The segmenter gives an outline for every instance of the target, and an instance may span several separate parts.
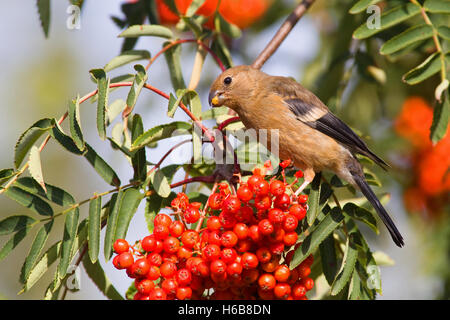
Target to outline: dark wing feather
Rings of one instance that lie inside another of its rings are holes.
[[[355,134],[351,128],[329,111],[319,98],[292,79],[281,77],[274,77],[272,84],[271,90],[275,92],[280,96],[291,111],[295,114],[296,118],[311,127],[331,137],[349,148],[352,152],[361,154],[370,158],[383,168],[388,167],[388,164],[372,152],[356,133]]]

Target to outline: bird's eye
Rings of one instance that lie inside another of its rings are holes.
[[[230,77],[226,77],[224,80],[224,84],[228,85],[232,82],[232,78]]]

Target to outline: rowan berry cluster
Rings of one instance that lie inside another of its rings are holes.
[[[134,299],[146,300],[161,299],[217,299],[221,300],[236,299],[288,299],[305,300],[307,291],[311,290],[314,285],[313,279],[309,278],[314,257],[310,256],[292,271],[288,266],[296,248],[301,245],[298,241],[299,222],[305,217],[307,210],[307,195],[296,197],[291,189],[292,184],[286,183],[283,169],[282,181],[273,178],[268,182],[261,170],[255,170],[246,182],[241,182],[236,191],[226,183],[220,183],[210,196],[203,211],[199,202],[190,203],[188,197],[183,193],[179,193],[171,203],[174,219],[162,212],[155,216],[153,233],[131,246],[123,239],[118,239],[114,244],[114,250],[117,254],[112,261],[116,269],[125,269],[128,276],[135,279],[136,292]],[[303,175],[300,171],[296,173],[297,180]],[[284,162],[283,167],[289,164]]]

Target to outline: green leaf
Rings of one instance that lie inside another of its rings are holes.
[[[171,123],[159,125],[153,128],[148,130],[138,137],[133,143],[131,147],[131,151],[134,151],[140,148],[142,148],[146,145],[163,139],[180,135],[185,135],[190,134],[190,130],[192,129],[192,125],[186,122],[177,121]]]
[[[50,19],[51,14],[50,5],[50,0],[37,0],[37,2],[39,17],[44,34],[47,39],[49,33]]]
[[[2,185],[11,178],[15,175],[15,173],[14,169],[10,168],[6,169],[4,169],[0,170],[0,185]]]
[[[230,109],[225,106],[221,106],[223,107],[219,107],[211,108],[203,112],[202,113],[201,118],[202,120],[215,119],[219,116],[222,116],[227,114],[229,110]]]
[[[195,38],[200,39],[203,31],[202,24],[197,21],[196,19],[183,16],[182,16],[180,21],[177,26],[177,28],[182,29],[182,31],[186,31],[184,30],[186,26],[194,33]]]
[[[120,293],[116,290],[107,276],[101,265],[98,261],[93,262],[85,255],[82,260],[83,265],[86,272],[89,277],[101,292],[108,298],[112,300],[124,300]]]
[[[125,295],[127,300],[133,300],[135,295],[137,292],[136,285],[135,287],[134,281],[129,287],[126,292]]]
[[[123,190],[121,190],[117,193],[113,194],[110,201],[109,212],[104,240],[104,255],[106,262],[111,258],[115,233],[117,225],[118,216],[119,214],[119,210],[123,196]]]
[[[47,192],[45,192],[41,186],[33,179],[29,177],[21,177],[12,185],[33,194],[38,195],[45,198],[50,201],[60,206],[69,206],[75,204],[75,201],[72,195],[60,188],[46,183],[45,185]]]
[[[13,186],[8,188],[4,193],[7,197],[15,201],[21,205],[29,209],[38,214],[46,216],[52,216],[54,212],[53,211],[49,204],[37,196],[23,190],[19,188]]]
[[[224,40],[221,35],[218,35],[213,41],[211,47],[212,51],[216,54],[225,66],[226,68],[230,68],[233,67],[233,63],[232,59],[231,54]]]
[[[0,236],[7,235],[24,229],[34,225],[36,223],[36,219],[32,217],[25,215],[14,215],[6,218],[0,221]]]
[[[412,27],[388,40],[380,49],[380,53],[384,55],[388,55],[396,52],[416,43],[416,42],[425,40],[433,36],[433,30],[432,26],[425,24],[417,25]]]
[[[154,189],[161,197],[166,198],[170,195],[171,191],[170,185],[167,178],[162,170],[155,170],[157,171],[153,171],[150,177],[150,180]]]
[[[21,135],[17,142],[15,146],[14,156],[14,160],[15,168],[18,168],[21,164],[26,155],[31,148],[38,139],[46,132],[50,130],[54,126],[51,119],[46,118],[40,120],[35,123]]]
[[[374,35],[389,28],[402,22],[420,13],[420,7],[412,3],[406,3],[408,4],[401,5],[383,13],[380,18],[380,28],[369,27],[367,22],[358,27],[353,34],[353,37],[357,39],[365,39]]]
[[[173,38],[173,32],[169,28],[159,25],[133,25],[128,28],[121,33],[118,37],[131,38],[135,38],[143,36],[153,36],[165,38],[169,39]]]
[[[346,214],[353,218],[363,222],[367,225],[377,234],[379,234],[378,226],[377,225],[377,221],[373,214],[368,210],[358,206],[353,203],[348,203],[344,205],[343,210]]]
[[[135,188],[129,188],[124,191],[123,197],[120,206],[117,219],[117,224],[115,232],[114,240],[119,239],[124,239],[126,236],[128,230],[129,224],[132,218],[136,212],[139,205],[144,195],[140,193],[139,189]]]
[[[352,7],[349,11],[349,13],[354,14],[356,14],[366,10],[369,6],[373,5],[383,0],[361,0],[352,6]]]
[[[430,138],[434,144],[442,139],[446,135],[450,116],[450,99],[449,92],[450,91],[446,90],[444,99],[441,103],[437,103],[434,108],[433,120],[430,131]]]
[[[217,15],[216,17],[217,17],[220,28],[219,30],[225,34],[229,37],[234,38],[238,38],[242,36],[242,33],[239,27],[225,20],[221,15]]]
[[[134,67],[137,72],[134,79],[133,84],[131,87],[127,97],[126,104],[127,102],[126,110],[125,108],[124,113],[129,114],[133,109],[137,101],[139,95],[148,78],[147,72],[146,72],[145,68],[141,65],[135,65]]]
[[[30,225],[26,227],[21,229],[14,234],[4,245],[0,250],[0,261],[7,257],[10,252],[23,240],[32,228],[32,225]]]
[[[43,189],[46,192],[45,182],[44,182],[41,163],[40,154],[39,148],[33,145],[30,151],[29,162],[29,167],[28,167],[30,174],[32,177]]]
[[[22,267],[20,277],[20,282],[25,283],[32,269],[36,265],[37,260],[41,253],[46,242],[47,242],[48,236],[52,228],[53,224],[53,220],[49,220],[51,221],[41,227],[37,233],[34,239],[29,252]]]
[[[202,154],[202,132],[199,126],[195,125],[192,134],[193,156],[193,163],[197,163],[201,162]],[[198,94],[194,91],[188,91],[186,94],[187,98],[188,98],[191,111],[198,120],[201,116],[202,110],[202,106],[200,98]]]
[[[89,208],[88,231],[88,252],[91,262],[93,263],[97,262],[98,258],[100,243],[101,221],[101,208],[102,210],[101,204],[102,200],[101,197],[97,197],[89,202]]]
[[[388,255],[385,253],[381,251],[374,251],[372,255],[375,261],[376,265],[381,266],[393,266],[395,265],[395,261]]]
[[[353,271],[353,272],[349,288],[349,294],[348,299],[351,300],[361,300],[361,295],[362,287],[361,280],[359,276],[356,267]]]
[[[126,102],[125,101],[121,99],[117,99],[107,107],[106,116],[107,114],[107,125],[110,125],[119,114],[124,110],[126,106]]]
[[[428,57],[425,61],[405,74],[402,78],[403,81],[411,85],[419,83],[427,79],[440,71],[442,66],[439,52],[435,52]],[[449,53],[445,53],[445,59],[449,59],[450,55]]]
[[[179,91],[178,89],[176,93],[177,95],[176,99],[175,96],[171,93],[169,98],[168,109],[167,115],[172,118],[173,118],[176,111],[183,98],[187,91],[187,89],[180,89]]]
[[[442,25],[437,28],[438,34],[443,38],[447,40],[450,40],[450,27],[449,27]]]
[[[103,68],[104,72],[108,72],[112,70],[117,68],[135,61],[144,60],[148,60],[152,57],[151,56],[148,50],[130,50],[129,51],[125,51],[120,54],[119,56],[115,57],[106,64]],[[112,81],[110,82],[116,82],[114,81],[110,80]]]
[[[339,272],[331,287],[331,295],[336,295],[341,292],[342,289],[346,286],[352,275],[355,268],[355,264],[358,256],[358,251],[356,246],[353,242],[352,238],[352,234],[350,234],[346,244],[346,248],[344,252],[344,255],[340,271]]]
[[[137,150],[131,159],[134,172],[133,180],[145,181],[147,175],[147,171],[146,152],[144,148]],[[140,136],[143,134],[144,130],[142,118],[137,113],[133,117],[131,129],[132,133],[132,144]]]
[[[316,250],[319,245],[339,226],[342,221],[344,217],[338,207],[334,207],[317,226],[311,232],[304,240],[297,250],[296,250],[289,267],[292,269],[296,267],[305,259],[312,253]]]
[[[77,155],[83,155],[85,151],[79,149],[74,141],[70,136],[66,135],[60,126],[56,121],[55,119],[52,119],[53,126],[51,131],[50,133],[53,138],[62,146],[68,151]]]
[[[77,99],[69,101],[69,111],[68,109],[69,122],[70,130],[72,138],[76,145],[79,150],[83,151],[85,147],[85,144],[82,132],[80,120],[80,112],[79,107],[80,109],[79,101],[79,97],[78,95]]]
[[[98,134],[101,139],[104,140],[106,139],[106,111],[108,104],[109,86],[110,82],[109,78],[107,79],[105,71],[102,69],[94,69],[90,71],[91,75],[96,79],[98,87],[98,91],[97,96],[98,94],[97,105],[97,122],[96,120]]]
[[[94,168],[99,175],[110,185],[118,187],[121,183],[119,178],[113,169],[109,165],[106,161],[101,158],[90,145],[86,143],[86,147],[87,151],[84,156],[88,161]]]
[[[450,14],[450,2],[447,0],[426,0],[423,6],[427,11],[434,13],[443,13]]]
[[[193,0],[189,6],[185,14],[188,17],[190,17],[194,15],[200,7],[204,4],[205,0]]]
[[[147,227],[150,234],[153,233],[154,223],[154,219],[156,215],[157,214],[158,214],[162,206],[163,202],[163,198],[156,193],[152,193],[146,200],[146,204],[144,213],[145,219],[147,223]]]
[[[318,174],[310,185],[309,192],[308,201],[308,205],[309,207],[307,213],[307,222],[309,226],[313,225],[313,224],[317,217],[320,211],[319,202],[321,190],[321,176],[322,175]]]
[[[181,52],[181,45],[178,44],[165,51],[164,54],[169,70],[172,85],[175,91],[186,88],[186,85],[183,77],[180,58]],[[171,42],[164,42],[163,47],[171,44]]]
[[[62,244],[61,259],[58,265],[58,274],[61,279],[65,276],[70,263],[72,258],[72,254],[74,247],[75,239],[77,231],[79,216],[79,208],[77,207],[66,213],[64,225],[63,240]]]
[[[322,267],[324,275],[329,285],[331,286],[337,274],[338,270],[338,265],[335,245],[335,241],[333,235],[334,234],[330,234],[319,246]]]

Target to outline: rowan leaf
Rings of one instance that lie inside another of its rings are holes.
[[[98,259],[99,250],[100,244],[101,220],[101,213],[102,205],[101,207],[102,198],[99,196],[89,202],[89,208],[88,231],[88,252],[91,263],[96,263]]]
[[[77,147],[80,151],[84,151],[85,145],[81,127],[80,112],[79,95],[77,99],[69,101],[68,115],[69,119],[69,124],[71,136]]]
[[[58,265],[58,276],[62,279],[66,274],[70,263],[72,259],[72,252],[73,252],[78,225],[79,215],[79,209],[78,207],[71,210],[66,214],[64,223],[64,227],[60,261]]]
[[[39,148],[33,145],[30,151],[29,162],[29,167],[28,167],[30,174],[35,181],[40,185],[45,192],[46,193],[47,191],[44,180],[42,171],[42,167],[41,163],[40,154]]]
[[[24,215],[14,215],[6,218],[0,221],[0,236],[6,235],[20,231],[33,225],[36,223],[36,219],[30,216]]]
[[[186,122],[177,121],[166,124],[159,125],[148,130],[138,137],[136,139],[133,143],[130,151],[134,151],[147,145],[163,139],[180,135],[185,135],[189,134],[192,129],[192,125]]]
[[[159,25],[133,25],[128,28],[118,35],[119,37],[128,38],[135,38],[143,36],[152,36],[165,38],[170,39],[174,37],[173,32],[169,28]]]
[[[122,52],[119,56],[115,57],[106,64],[103,68],[104,72],[108,72],[112,70],[135,61],[144,60],[149,60],[151,57],[149,51],[145,50],[130,50]],[[115,81],[111,80],[111,83],[116,82],[118,81]],[[122,78],[121,81],[125,81]],[[131,75],[127,75],[127,77],[129,76]]]
[[[409,46],[413,45],[417,42],[425,40],[431,38],[433,35],[433,29],[430,25],[424,24],[416,25],[395,36],[383,44],[383,45],[380,49],[380,53],[384,55],[389,55],[399,51]]]
[[[15,201],[21,205],[29,209],[38,214],[45,216],[51,216],[54,214],[53,210],[48,203],[39,197],[35,195],[21,189],[17,187],[11,186],[13,187],[8,188],[4,193],[7,197]]]

